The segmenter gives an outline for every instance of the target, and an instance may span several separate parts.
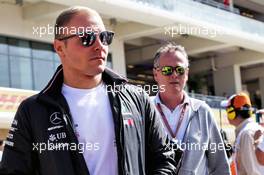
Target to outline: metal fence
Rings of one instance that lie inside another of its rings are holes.
[[[192,93],[188,93],[190,97],[192,97],[206,102],[210,107],[215,108],[222,108],[220,104],[222,103],[220,102],[227,99],[224,97],[216,96],[212,96],[200,94]]]

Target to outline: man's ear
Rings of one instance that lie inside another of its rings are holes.
[[[187,80],[185,81],[188,81],[189,75],[189,68],[186,68],[186,72]]]
[[[58,41],[60,40],[55,39],[53,45],[54,45],[54,49],[61,58],[65,56],[64,49],[65,46],[63,41]]]
[[[153,69],[153,76],[155,81],[157,82],[157,71],[154,67]]]

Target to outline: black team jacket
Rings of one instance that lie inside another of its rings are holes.
[[[67,103],[61,92],[61,88],[63,83],[63,67],[59,66],[53,77],[45,88],[39,93],[23,101],[20,105],[17,111],[6,141],[2,161],[0,167],[0,175],[89,175],[89,167],[87,167],[82,153],[78,145],[78,141],[73,128],[71,114]],[[154,106],[150,101],[146,93],[137,87],[132,85],[128,84],[126,80],[109,69],[105,69],[102,75],[103,82],[107,85],[107,91],[112,109],[115,132],[118,161],[118,167],[119,175],[160,175],[175,174],[175,162],[173,158],[174,154],[168,145],[169,141],[162,126],[160,119]]]

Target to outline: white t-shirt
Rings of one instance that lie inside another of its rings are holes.
[[[1,161],[3,152],[1,150],[0,153],[0,163]]]
[[[100,175],[104,174],[113,175],[118,175],[118,166],[117,151],[115,143],[115,134],[113,118],[109,100],[108,95],[106,92],[106,87],[104,83],[102,83],[95,88],[89,89],[81,89],[73,88],[63,84],[62,89],[62,93],[65,97],[68,103],[71,113],[73,119],[73,123],[75,128],[75,133],[78,139],[79,143],[84,145],[84,150],[83,154],[88,168],[91,175]]]

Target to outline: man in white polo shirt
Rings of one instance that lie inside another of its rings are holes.
[[[153,71],[154,77],[160,88],[160,92],[156,94],[155,102],[156,106],[160,113],[167,132],[170,136],[184,151],[182,162],[182,165],[179,171],[180,175],[190,174],[197,175],[229,175],[230,171],[221,136],[209,107],[206,103],[189,97],[184,88],[188,79],[189,65],[188,57],[183,47],[174,43],[168,43],[161,47],[156,53],[154,59],[154,67]]]

